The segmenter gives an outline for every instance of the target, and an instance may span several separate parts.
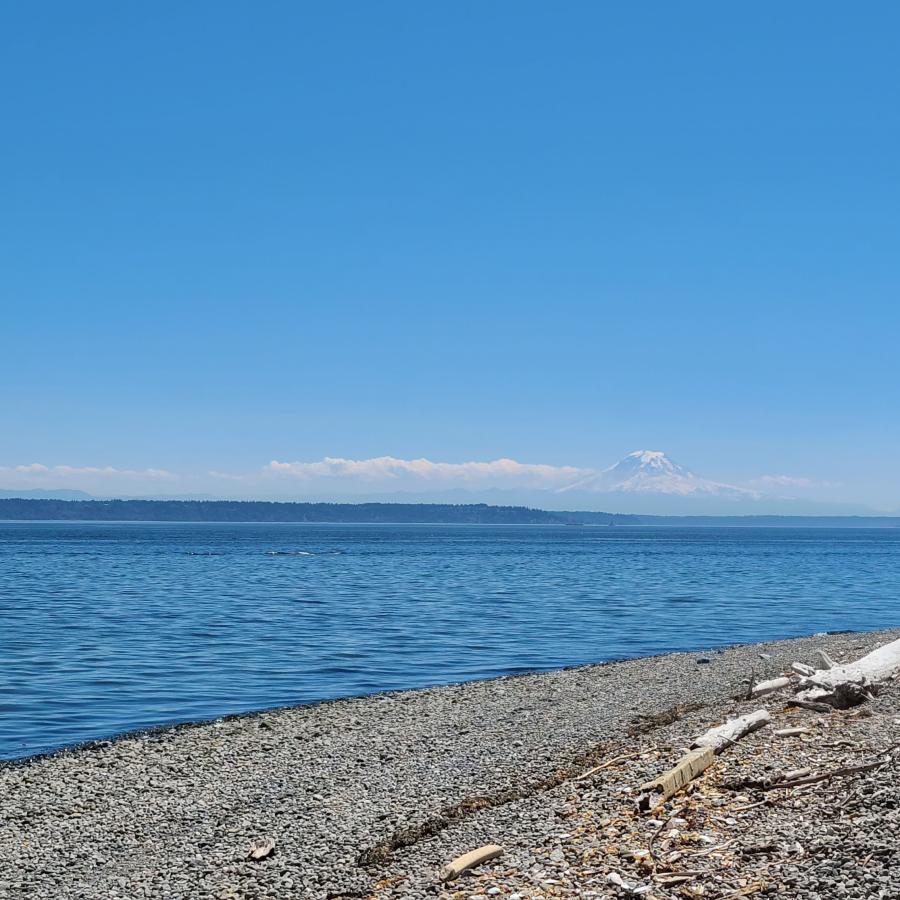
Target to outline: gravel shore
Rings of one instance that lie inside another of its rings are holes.
[[[785,711],[783,695],[750,704],[731,699],[745,691],[751,670],[765,678],[822,648],[840,661],[856,658],[900,632],[835,635],[645,659],[287,709],[130,737],[0,767],[0,898],[350,898],[624,897],[629,891],[608,881],[611,872],[644,897],[739,897],[759,893],[788,897],[900,897],[894,833],[900,821],[900,790],[893,764],[805,790],[766,791],[754,786],[776,767],[827,769],[870,761],[900,741],[900,690],[892,684],[862,714]],[[730,714],[767,706],[780,726],[802,722],[810,733],[780,740],[767,729],[742,741],[656,818],[633,815],[634,786],[666,769],[689,739]],[[490,841],[506,847],[502,857],[446,886],[437,883],[436,870],[451,858]],[[250,846],[274,838],[276,851],[258,863],[246,860]]]

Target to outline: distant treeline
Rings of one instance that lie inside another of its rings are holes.
[[[246,501],[142,500],[90,500],[0,499],[0,519],[18,520],[230,522],[389,523],[507,524],[563,524],[563,520],[553,513],[522,507],[507,506],[435,504],[370,503],[354,504]]]
[[[72,500],[0,498],[0,520],[29,521],[55,520],[84,521],[232,522],[337,523],[510,524],[589,526],[626,525],[700,527],[900,527],[900,517],[876,516],[674,516],[635,515],[577,511],[549,511],[518,506],[497,506],[484,504],[348,503],[188,500]]]

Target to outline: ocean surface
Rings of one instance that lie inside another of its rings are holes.
[[[30,523],[0,523],[0,758],[14,758],[144,727],[262,708],[680,650],[702,650],[730,643],[769,640],[821,631],[891,627],[900,625],[900,529],[795,529],[485,526]]]

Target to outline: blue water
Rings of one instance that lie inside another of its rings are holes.
[[[0,757],[16,757],[142,727],[274,706],[669,651],[793,636],[817,631],[890,627],[900,625],[900,529],[746,529],[158,524],[2,523],[0,527]]]

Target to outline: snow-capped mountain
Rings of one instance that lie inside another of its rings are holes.
[[[630,453],[616,464],[598,473],[590,475],[558,490],[558,493],[575,492],[630,493],[675,495],[685,497],[714,497],[738,499],[754,499],[760,495],[756,492],[735,486],[702,478],[670,459],[662,451],[639,450]]]

